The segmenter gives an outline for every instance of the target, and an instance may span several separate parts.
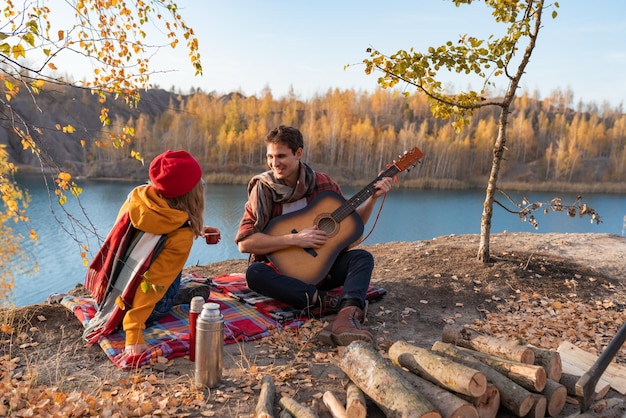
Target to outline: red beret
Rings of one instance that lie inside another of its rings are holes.
[[[201,168],[197,161],[187,152],[182,150],[178,151],[169,150],[154,158],[149,167],[149,174],[151,181],[164,198],[174,198],[179,197],[191,191],[196,184],[201,180],[202,174]]]

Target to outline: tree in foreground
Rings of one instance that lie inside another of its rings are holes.
[[[485,4],[490,9],[495,22],[505,28],[504,34],[498,38],[492,35],[486,40],[462,34],[456,42],[449,41],[440,46],[428,48],[426,52],[400,50],[389,56],[369,48],[370,58],[364,60],[367,74],[382,73],[377,83],[384,88],[395,88],[401,83],[415,87],[418,93],[427,95],[433,116],[450,120],[458,133],[467,125],[474,111],[487,106],[499,107],[498,132],[493,144],[493,155],[481,220],[480,239],[478,259],[485,262],[490,258],[490,235],[493,210],[499,172],[506,153],[508,118],[521,80],[529,63],[542,27],[544,12],[551,10],[551,18],[557,18],[558,2],[548,4],[543,0],[486,0]],[[445,90],[439,76],[442,70],[480,78],[483,87],[478,91],[461,91],[453,94]],[[515,211],[523,219],[530,215],[529,222],[535,226],[533,212],[542,205],[536,203],[521,202]],[[589,215],[592,221],[601,222],[595,211],[578,202],[567,207],[568,215],[580,208],[580,215]],[[489,97],[490,92],[502,85],[506,85],[504,96],[497,98]],[[458,7],[471,5],[472,0],[451,0]],[[553,208],[563,207],[559,202]]]
[[[99,96],[101,106],[99,118],[104,127],[110,124],[107,100],[123,100],[130,107],[137,106],[141,90],[151,87],[150,78],[156,71],[151,68],[150,60],[161,48],[175,48],[183,39],[189,52],[190,62],[199,76],[202,72],[197,38],[179,13],[177,4],[171,0],[148,0],[129,3],[116,1],[80,0],[73,2],[54,2],[47,0],[34,0],[16,3],[10,0],[3,5],[0,28],[0,123],[5,123],[20,138],[23,149],[35,153],[41,164],[42,173],[51,172],[55,179],[53,198],[62,207],[68,196],[78,198],[81,190],[70,173],[62,171],[47,154],[44,146],[45,132],[51,129],[59,130],[74,137],[85,148],[94,138],[80,137],[73,125],[37,126],[32,115],[18,113],[10,102],[23,92],[40,112],[47,111],[37,106],[37,95],[60,86],[71,86],[81,88]],[[3,237],[13,236],[8,221],[26,222],[27,194],[20,190],[14,179],[15,168],[9,161],[4,150],[0,148],[0,190],[4,205],[0,209],[0,227]],[[22,252],[18,240],[13,240],[11,247],[2,246],[0,253],[0,301],[5,297],[12,284],[11,261]],[[109,130],[108,142],[101,141],[100,145],[118,148],[129,147],[128,155],[143,162],[143,156],[129,148],[134,131],[128,127],[120,127],[118,131]],[[72,62],[74,67],[91,68],[91,75],[78,82],[71,81],[62,75],[71,69],[62,67],[61,62]],[[36,240],[36,233],[32,230],[31,237]]]

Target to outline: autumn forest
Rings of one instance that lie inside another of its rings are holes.
[[[497,133],[497,108],[483,109],[475,113],[470,124],[460,132],[455,131],[449,120],[434,119],[431,115],[426,98],[421,95],[404,96],[388,90],[378,90],[372,93],[349,90],[331,90],[303,101],[294,94],[276,99],[267,88],[261,95],[248,97],[235,93],[227,95],[208,94],[200,91],[186,95],[154,90],[143,93],[140,106],[130,111],[121,107],[115,112],[110,126],[86,128],[85,118],[97,119],[97,114],[89,116],[86,109],[97,109],[94,98],[83,91],[73,96],[66,91],[48,107],[57,118],[64,116],[79,129],[72,136],[55,132],[56,138],[74,161],[71,169],[84,175],[107,176],[93,167],[106,166],[112,177],[123,172],[112,168],[115,163],[128,160],[129,149],[136,150],[148,160],[162,150],[184,148],[191,152],[202,162],[206,173],[216,181],[230,182],[239,174],[246,178],[264,164],[265,157],[262,137],[277,124],[289,124],[299,127],[305,136],[304,160],[329,171],[346,181],[367,180],[404,151],[418,145],[426,155],[405,185],[416,187],[462,188],[484,185],[492,164],[493,143]],[[622,109],[580,103],[574,107],[570,93],[557,91],[542,99],[523,93],[515,99],[507,130],[507,148],[500,178],[511,185],[553,188],[557,185],[584,185],[585,191],[624,192],[626,175],[626,116]],[[128,125],[135,130],[131,145],[115,147],[107,139],[112,132],[128,129]],[[81,140],[88,144],[78,153],[72,151]]]

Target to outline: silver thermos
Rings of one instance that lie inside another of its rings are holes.
[[[202,305],[202,311],[198,317],[196,323],[195,365],[195,383],[197,387],[204,386],[210,388],[215,387],[221,379],[224,338],[224,330],[223,332],[224,319],[219,309],[219,304],[209,302]]]

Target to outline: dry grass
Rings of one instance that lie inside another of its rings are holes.
[[[591,317],[611,317],[614,325],[624,321],[623,257],[626,241],[621,237],[605,234],[518,234],[496,234],[491,241],[494,263],[478,263],[475,259],[478,236],[452,236],[411,243],[391,243],[366,246],[376,259],[373,282],[389,291],[385,299],[369,306],[367,327],[375,334],[378,351],[384,354],[392,343],[401,340],[426,348],[441,338],[441,329],[445,323],[472,324],[485,332],[547,344],[544,337],[568,323],[560,316],[550,326],[540,316],[551,306],[574,321],[568,328],[583,332],[579,312]],[[0,311],[2,321],[20,330],[12,335],[1,333],[0,360],[0,416],[147,416],[178,416],[253,417],[263,375],[271,375],[276,385],[275,413],[281,396],[289,396],[308,406],[318,403],[325,392],[330,391],[341,401],[345,400],[346,375],[335,365],[341,349],[320,344],[315,337],[325,323],[314,319],[295,330],[286,329],[259,340],[224,347],[224,377],[215,389],[201,390],[193,385],[193,363],[184,358],[160,361],[150,367],[130,372],[117,369],[98,347],[85,347],[81,340],[82,327],[73,315],[60,305],[35,305],[10,311]],[[193,267],[194,271],[208,277],[227,271],[242,271],[246,260],[228,260],[214,265]],[[578,338],[589,342],[588,349],[602,347],[615,331],[607,326],[600,339]],[[534,324],[532,333],[516,334],[520,323]],[[367,417],[383,417],[382,413],[370,403]],[[599,336],[601,329],[589,328],[589,333]],[[322,406],[320,416],[325,418],[329,416]],[[605,321],[596,321],[588,325],[599,326]]]

